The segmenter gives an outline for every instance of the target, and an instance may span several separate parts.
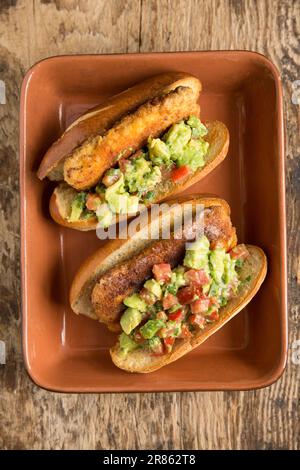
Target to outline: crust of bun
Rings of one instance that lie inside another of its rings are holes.
[[[250,255],[245,262],[241,271],[241,279],[245,280],[250,274],[251,280],[243,285],[238,296],[230,300],[226,306],[220,309],[220,317],[219,321],[206,327],[206,329],[198,332],[189,339],[181,339],[176,341],[172,352],[163,356],[155,357],[141,351],[134,351],[125,357],[121,354],[118,342],[110,351],[111,357],[116,366],[128,372],[141,373],[148,373],[156,370],[175,361],[187,353],[201,344],[242,310],[252,299],[259,289],[266,275],[267,269],[267,260],[263,251],[258,247],[251,245],[247,245]]]
[[[150,230],[150,226],[147,222],[144,228],[140,228],[140,230],[130,238],[109,240],[82,264],[75,276],[71,285],[69,299],[72,310],[77,314],[83,314],[92,318],[98,318],[95,313],[91,300],[91,294],[95,284],[101,275],[109,269],[119,263],[124,262],[140,252],[150,244],[152,240],[146,237]],[[186,203],[193,204],[203,204],[204,207],[221,206],[226,215],[230,216],[230,208],[227,202],[219,198],[205,195],[183,195],[167,201],[170,206],[177,203],[181,205]],[[151,227],[156,234],[162,228],[164,221],[168,221],[168,218],[164,217],[160,214],[157,218],[151,221]],[[112,323],[107,325],[110,329],[117,330],[116,325]],[[176,211],[173,215],[173,221],[176,216]]]
[[[206,163],[204,167],[200,168],[189,178],[181,184],[174,184],[170,181],[165,185],[158,185],[156,192],[156,196],[151,203],[157,203],[178,193],[190,186],[198,182],[208,174],[223,161],[227,154],[229,145],[229,132],[226,126],[222,123],[218,121],[207,121],[205,123],[209,132],[205,138],[210,144],[206,157]],[[60,225],[82,231],[95,230],[97,226],[97,217],[86,220],[81,220],[74,222],[69,222],[68,217],[70,213],[70,206],[64,201],[70,201],[69,194],[76,194],[75,190],[65,183],[61,183],[54,191],[50,200],[49,208],[52,218]]]
[[[71,155],[73,151],[85,141],[96,136],[101,136],[124,116],[131,112],[144,103],[156,97],[169,92],[180,86],[187,86],[193,89],[197,95],[201,89],[201,83],[197,78],[183,72],[170,72],[151,77],[137,84],[118,94],[111,97],[101,104],[89,110],[72,123],[58,140],[52,144],[44,156],[37,172],[37,175],[41,180],[47,176],[51,179],[58,181],[63,180],[63,163],[65,158]]]

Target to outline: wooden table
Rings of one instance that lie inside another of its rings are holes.
[[[299,108],[300,96],[299,69],[300,1],[294,0],[131,0],[0,0],[0,79],[6,83],[6,104],[0,104],[0,157],[1,161],[0,186],[1,265],[0,292],[0,338],[7,343],[7,364],[0,366],[0,448],[69,449],[127,448],[242,449],[299,448],[299,365],[293,364],[290,353],[288,366],[282,378],[272,386],[261,391],[245,392],[86,395],[73,395],[50,393],[35,386],[28,377],[23,366],[20,337],[20,286],[18,164],[18,124],[20,84],[26,70],[37,61],[48,56],[60,54],[225,49],[245,49],[258,51],[268,56],[279,67],[284,87],[286,132],[287,203],[290,345],[299,338],[300,274],[300,219]]]

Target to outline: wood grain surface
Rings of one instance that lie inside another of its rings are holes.
[[[258,391],[246,392],[86,395],[73,395],[50,393],[35,386],[27,376],[22,361],[20,335],[20,297],[18,161],[18,124],[20,84],[26,70],[37,61],[48,56],[60,54],[221,49],[251,49],[265,54],[279,67],[284,87],[286,135],[287,203],[290,346],[300,337],[299,325],[300,243],[300,146],[299,129],[300,105],[296,104],[294,82],[300,79],[300,0],[293,0],[105,0],[0,0],[0,79],[6,83],[6,104],[0,104],[0,218],[1,240],[0,315],[0,339],[7,343],[7,364],[0,366],[0,448],[11,449],[107,449],[124,448],[175,449],[299,449],[299,376],[300,366],[293,363],[290,350],[288,366],[282,378],[269,388]]]

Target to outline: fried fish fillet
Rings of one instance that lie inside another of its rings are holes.
[[[91,299],[94,307],[94,310],[99,319],[107,324],[110,329],[118,331],[119,325],[119,321],[121,313],[124,309],[123,302],[124,298],[142,287],[146,279],[151,277],[153,265],[160,263],[170,263],[173,268],[181,262],[184,257],[186,238],[177,239],[155,241],[141,253],[128,261],[114,267],[101,276],[93,290]],[[216,206],[204,210],[204,233],[210,241],[213,248],[217,246],[225,248],[227,250],[236,245],[236,235],[235,230],[231,223],[230,219],[222,207]]]
[[[141,106],[134,112],[125,117],[113,127],[102,137],[97,137],[78,148],[64,163],[64,178],[67,183],[76,189],[81,190],[87,189],[97,184],[104,172],[109,168],[115,164],[119,155],[128,156],[135,151],[145,145],[149,136],[155,137],[159,135],[174,123],[186,118],[190,115],[199,115],[199,106],[196,102],[197,98],[197,93],[189,87],[180,87],[163,96],[157,97]]]

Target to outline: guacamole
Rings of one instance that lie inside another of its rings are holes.
[[[122,316],[120,322],[123,332],[119,338],[121,352],[125,355],[133,350],[140,349],[156,355],[166,354],[171,352],[177,338],[188,338],[198,331],[219,320],[221,313],[220,309],[236,294],[241,284],[239,277],[239,269],[248,255],[247,249],[239,250],[233,249],[228,253],[222,249],[211,249],[209,241],[205,235],[188,245],[182,264],[173,269],[166,263],[153,265],[153,278],[148,279],[141,290],[124,299],[124,306],[127,307]],[[241,254],[237,257],[237,252]]]
[[[71,205],[71,211],[69,217],[70,222],[93,216],[97,217],[100,225],[107,228],[112,222],[114,214],[136,214],[141,204],[150,204],[155,198],[156,190],[163,179],[163,173],[175,184],[185,179],[197,170],[205,165],[205,156],[210,144],[202,138],[207,134],[207,129],[196,116],[191,116],[185,121],[181,121],[171,126],[167,132],[159,138],[149,138],[146,147],[125,159],[120,153],[118,157],[116,166],[106,171],[96,187],[88,191],[82,191],[76,195]]]

